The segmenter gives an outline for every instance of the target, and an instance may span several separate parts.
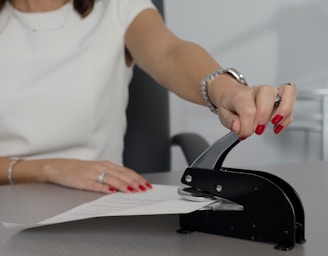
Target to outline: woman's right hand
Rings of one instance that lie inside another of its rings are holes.
[[[131,169],[121,166],[109,161],[87,161],[71,159],[45,159],[43,160],[38,160],[22,161],[17,167],[23,171],[24,163],[35,162],[34,166],[38,166],[42,170],[39,174],[43,182],[47,182],[56,184],[77,189],[108,193],[119,191],[127,193],[140,192],[145,192],[153,187],[140,175]],[[103,183],[98,182],[99,176],[104,173]]]

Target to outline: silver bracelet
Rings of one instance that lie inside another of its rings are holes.
[[[14,185],[15,183],[14,179],[13,178],[13,172],[14,166],[19,162],[23,160],[19,159],[14,159],[16,160],[12,160],[9,165],[8,170],[8,180],[10,185]]]
[[[228,74],[238,81],[239,82],[247,86],[247,83],[244,77],[240,72],[233,68],[229,68],[225,69],[226,68],[220,68],[210,73],[204,78],[201,80],[200,85],[201,95],[204,102],[207,106],[213,113],[217,114],[217,107],[213,104],[209,98],[208,93],[207,87],[209,82],[213,80],[218,76],[222,74]]]

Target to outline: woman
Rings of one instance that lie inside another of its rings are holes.
[[[136,64],[149,74],[164,87],[185,99],[197,104],[206,105],[217,114],[222,124],[243,139],[253,134],[262,134],[268,122],[273,122],[275,134],[281,132],[292,121],[292,109],[295,101],[296,89],[291,83],[282,85],[277,89],[267,85],[252,87],[245,86],[242,75],[233,69],[223,69],[206,51],[196,44],[179,39],[166,28],[160,15],[149,0],[77,0],[73,1],[61,0],[0,0],[1,13],[0,20],[0,183],[49,182],[73,188],[108,193],[119,191],[129,193],[146,191],[152,187],[142,176],[122,165],[123,138],[126,124],[125,115],[128,85],[132,75],[132,67]],[[273,111],[274,98],[281,97],[280,105]]]

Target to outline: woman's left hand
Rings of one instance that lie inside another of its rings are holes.
[[[218,115],[224,126],[234,132],[242,139],[246,138],[254,133],[261,136],[270,121],[273,125],[273,133],[278,134],[292,122],[293,116],[293,109],[296,98],[296,86],[292,83],[286,83],[282,84],[276,88],[268,85],[261,85],[253,87],[248,87],[239,83],[236,81],[231,81],[232,78],[228,78],[230,83],[229,86],[224,86],[218,91],[216,93],[214,88],[219,88],[219,84],[212,86],[212,94],[217,93],[218,97],[212,97],[216,100],[215,103],[218,109]],[[281,98],[279,104],[274,104],[277,97]]]

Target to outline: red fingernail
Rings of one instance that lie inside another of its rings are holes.
[[[239,137],[240,142],[241,141],[246,139],[246,137]]]
[[[280,133],[284,128],[285,127],[281,125],[277,125],[279,126],[275,127],[274,132],[276,134]]]
[[[271,120],[272,124],[276,125],[277,124],[283,119],[283,116],[279,115],[277,115]]]
[[[116,189],[110,187],[107,189],[111,192],[116,192]]]
[[[130,192],[134,192],[135,191],[134,188],[133,188],[130,186],[127,187],[127,188]]]
[[[139,185],[139,189],[143,191],[147,190],[146,189],[143,185]]]
[[[261,135],[264,131],[266,126],[264,125],[266,124],[259,124],[256,128],[255,132],[257,135]]]
[[[152,187],[153,186],[149,183],[147,182],[145,183],[146,187],[147,187],[151,189]]]

